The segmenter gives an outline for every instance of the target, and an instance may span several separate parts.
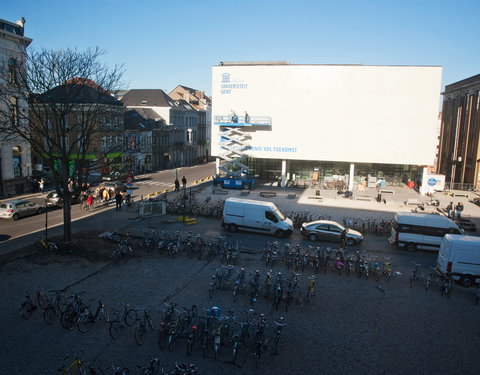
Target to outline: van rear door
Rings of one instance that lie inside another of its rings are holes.
[[[443,239],[442,243],[441,243],[437,259],[437,269],[440,273],[444,274],[448,270],[448,264],[451,260],[451,256],[453,244],[453,240],[451,236],[447,234]]]

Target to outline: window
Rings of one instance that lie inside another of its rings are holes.
[[[11,58],[9,59],[8,68],[8,82],[10,83],[17,84],[18,82],[17,70],[18,68],[17,60],[15,58]]]
[[[19,117],[18,102],[18,98],[13,96],[10,98],[11,106],[11,118],[12,126],[16,127],[17,126],[19,125]]]
[[[270,211],[265,211],[265,217],[266,219],[275,223],[279,222],[278,221],[277,217]]]
[[[341,232],[341,228],[337,227],[339,226],[334,225],[330,225],[329,228],[330,231],[335,233],[339,233]]]
[[[22,162],[21,157],[21,148],[17,146],[13,147],[12,148],[12,160],[14,177],[22,177],[22,173],[21,162]]]
[[[66,136],[64,137],[63,138],[63,143],[65,151],[67,151],[68,153],[69,149],[69,138],[70,137]]]
[[[328,231],[329,228],[328,224],[321,224],[317,226],[316,229],[319,230],[324,231]]]
[[[101,152],[106,152],[106,136],[105,138],[104,136],[100,138],[100,148]]]

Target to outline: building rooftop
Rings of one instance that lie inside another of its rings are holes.
[[[163,90],[159,89],[131,89],[123,96],[122,101],[125,106],[161,107],[177,107],[175,101],[166,94]]]
[[[39,102],[54,103],[77,103],[75,104],[90,103],[118,106],[123,106],[122,102],[115,98],[93,81],[89,79],[77,78],[73,78],[64,84],[55,87],[37,96],[36,98]]]
[[[462,89],[472,86],[476,85],[480,85],[480,74],[476,74],[478,75],[473,76],[445,86],[445,93]]]
[[[22,18],[20,21],[16,21],[19,23],[12,23],[8,21],[1,19],[0,20],[0,30],[2,30],[16,35],[23,36],[24,36],[24,26],[25,20],[22,16]]]
[[[125,129],[132,130],[137,130],[144,131],[156,129],[159,129],[164,122],[162,118],[159,118],[157,114],[153,110],[149,109],[144,109],[140,108],[140,109],[129,110],[124,113],[124,121]],[[155,115],[155,117],[150,117],[151,115]]]

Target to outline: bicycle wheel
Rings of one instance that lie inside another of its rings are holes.
[[[77,313],[74,311],[66,310],[61,316],[61,323],[63,328],[67,329],[72,330],[75,328],[77,320]]]
[[[101,315],[105,323],[106,321],[106,323],[110,322],[110,317],[108,311],[105,309],[104,308],[101,312]]]
[[[66,310],[67,304],[65,297],[62,295],[58,295],[55,300],[55,306],[54,306],[59,312],[63,312]]]
[[[21,308],[21,315],[24,319],[28,319],[32,316],[33,312],[36,308],[36,306],[35,306],[29,302],[23,302]]]
[[[167,341],[167,337],[166,333],[167,333],[165,329],[161,329],[159,333],[158,344],[160,349],[163,350],[164,350]]]
[[[277,336],[275,339],[273,354],[275,354],[276,355],[278,351],[278,347],[280,340],[280,336]]]
[[[38,305],[43,309],[48,305],[49,301],[48,297],[45,294],[41,293],[38,296]]]
[[[53,307],[54,306],[49,306],[44,309],[44,311],[43,316],[44,320],[47,325],[52,325],[55,315],[55,311]]]
[[[110,322],[109,331],[110,337],[115,340],[116,339],[120,336],[123,327],[124,327],[122,323],[120,321],[116,320]]]
[[[131,310],[128,310],[125,316],[125,324],[130,327],[134,325],[137,320],[137,311],[133,309],[129,309]]]
[[[145,373],[147,375],[155,375],[159,374],[160,368],[159,362],[158,359],[156,360],[152,360],[149,367]]]
[[[89,331],[93,326],[94,320],[92,315],[88,314],[81,314],[78,319],[77,322],[77,326],[78,330],[82,333],[85,333]]]
[[[134,335],[136,343],[139,345],[141,345],[144,343],[146,331],[145,326],[142,324],[138,324],[135,329]]]
[[[169,335],[168,338],[168,351],[171,352],[173,351],[175,338],[173,335]]]
[[[232,353],[232,364],[235,364],[237,356],[238,351],[237,348],[234,347]]]

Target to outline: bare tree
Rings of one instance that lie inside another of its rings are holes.
[[[4,139],[22,138],[30,144],[33,153],[46,165],[50,166],[53,172],[55,188],[63,200],[64,232],[64,242],[71,242],[71,198],[79,194],[83,183],[81,171],[95,160],[97,167],[106,163],[123,150],[123,105],[109,93],[120,88],[121,80],[124,70],[122,66],[109,67],[99,61],[105,51],[95,48],[80,52],[74,49],[29,51],[24,61],[10,61],[0,68],[0,133]],[[104,141],[109,138],[109,142],[101,142],[102,135]]]

